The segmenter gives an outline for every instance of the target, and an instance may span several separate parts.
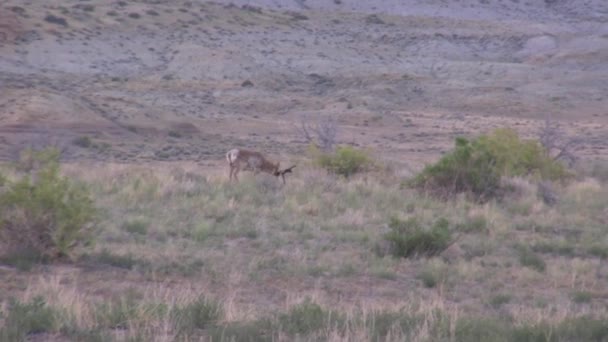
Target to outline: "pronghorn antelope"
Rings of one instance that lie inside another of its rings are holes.
[[[279,169],[280,162],[274,163],[268,160],[259,152],[241,149],[233,149],[227,152],[226,157],[230,167],[230,173],[229,177],[231,182],[233,178],[238,181],[238,173],[242,170],[246,170],[253,171],[255,175],[261,171],[278,177],[282,177],[283,184],[285,184],[285,173],[291,173],[295,165],[283,170]]]

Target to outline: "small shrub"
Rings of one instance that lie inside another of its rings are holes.
[[[134,234],[146,235],[148,230],[149,222],[138,219],[133,220],[122,223],[122,229],[129,233]]]
[[[473,233],[486,232],[488,229],[488,223],[486,217],[482,215],[477,215],[468,218],[464,223],[458,225],[458,230],[467,233]]]
[[[436,272],[432,272],[434,271],[429,269],[425,269],[418,274],[418,278],[422,281],[425,287],[430,288],[434,288],[439,282],[438,276],[437,276]]]
[[[190,335],[196,329],[205,329],[217,322],[223,314],[223,308],[219,302],[205,298],[204,296],[201,296],[194,301],[183,306],[176,306],[171,310],[170,315],[174,328],[180,335]]]
[[[168,136],[174,138],[182,138],[182,134],[179,132],[174,130],[170,130],[168,133]]]
[[[93,143],[91,138],[87,136],[79,136],[81,137],[74,138],[72,141],[73,144],[80,147],[85,148],[89,148],[93,147]]]
[[[519,260],[522,266],[528,267],[533,269],[539,272],[544,272],[546,268],[546,264],[542,257],[532,251],[528,248],[522,246],[519,250]]]
[[[86,4],[78,4],[73,6],[75,8],[80,9],[86,12],[93,12],[95,11],[95,7],[94,5]]]
[[[67,27],[68,25],[68,24],[65,18],[56,16],[51,14],[50,14],[46,16],[44,20],[50,23],[59,25]]]
[[[48,332],[53,330],[57,322],[56,312],[51,308],[47,306],[45,300],[41,297],[37,297],[28,303],[22,303],[13,299],[9,304],[7,312],[4,318],[3,326],[0,330],[0,341],[24,341],[27,335]]]
[[[440,284],[446,284],[448,277],[448,269],[445,264],[439,259],[433,259],[426,263],[422,269],[417,276],[422,282],[425,287],[429,288],[433,288]]]
[[[131,13],[129,13],[128,16],[133,19],[137,19],[141,18],[141,15],[139,13],[133,12]]]
[[[76,184],[59,174],[58,150],[51,149],[34,153],[34,157],[40,162],[39,170],[32,170],[27,173],[19,180],[8,183],[0,194],[0,234],[4,243],[13,251],[30,250],[51,258],[66,256],[70,256],[70,252],[78,245],[89,245],[92,241],[96,212],[87,188],[82,184]]]
[[[390,232],[386,234],[385,239],[392,243],[392,254],[398,257],[410,257],[425,256],[429,257],[439,254],[449,246],[452,240],[448,221],[444,219],[439,220],[429,229],[422,228],[416,219],[411,219],[404,221],[393,218],[389,224]]]
[[[584,303],[589,303],[593,300],[593,296],[590,292],[584,291],[577,291],[571,294],[571,298],[573,302],[581,304]]]
[[[500,308],[503,304],[508,304],[511,300],[511,295],[507,294],[503,294],[499,293],[499,294],[494,295],[490,298],[489,303],[492,307],[496,309]]]
[[[591,255],[595,256],[601,259],[608,259],[608,246],[600,244],[594,244],[587,249],[587,253]]]
[[[359,150],[349,146],[342,146],[337,148],[334,153],[328,153],[322,152],[312,146],[311,150],[315,164],[333,173],[347,177],[366,170],[372,165],[372,161],[368,154],[364,150]]]

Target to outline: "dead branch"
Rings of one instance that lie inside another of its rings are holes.
[[[576,149],[582,144],[582,139],[577,137],[566,137],[566,134],[561,129],[559,123],[549,117],[544,120],[544,124],[540,129],[539,136],[539,140],[541,144],[553,159],[561,161],[572,167],[578,159],[575,153]]]
[[[338,126],[335,120],[330,117],[323,117],[318,119],[314,124],[309,122],[303,117],[296,128],[297,133],[305,142],[314,144],[322,150],[325,151],[331,151],[334,147],[336,145],[338,132]]]

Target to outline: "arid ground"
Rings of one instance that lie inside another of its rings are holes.
[[[522,197],[479,205],[460,198],[446,204],[401,187],[403,181],[452,148],[455,137],[486,133],[497,127],[512,127],[524,138],[537,138],[546,119],[559,125],[564,141],[575,137],[578,166],[588,171],[605,161],[608,148],[608,2],[597,0],[435,0],[431,1],[269,0],[210,2],[199,0],[1,0],[0,5],[0,160],[14,162],[25,147],[59,146],[66,175],[89,183],[102,214],[97,244],[75,261],[21,267],[9,262],[0,265],[0,323],[10,310],[9,297],[26,302],[39,295],[64,315],[49,328],[27,335],[30,341],[139,340],[379,340],[500,340],[508,324],[541,329],[537,341],[569,340],[607,340],[608,333],[588,336],[562,322],[587,317],[605,319],[608,314],[608,230],[608,186],[600,173],[579,173],[576,182],[556,188],[560,201],[553,207],[542,201],[532,180],[516,179]],[[308,163],[307,142],[297,127],[335,119],[338,143],[366,149],[385,169],[347,180],[327,174]],[[445,254],[433,258],[399,259],[383,254],[383,238],[391,216],[417,218],[424,225],[445,217],[462,236]],[[224,153],[235,146],[261,150],[274,160],[299,163],[283,188],[268,178],[243,175],[241,184],[228,184]],[[196,302],[202,296],[218,301],[223,308],[211,325],[191,324],[179,331],[170,310]],[[322,316],[320,328],[299,330],[293,307]],[[337,310],[349,316],[336,324],[319,310]],[[123,318],[107,318],[118,314],[102,304],[108,300],[127,312]],[[265,329],[259,319],[270,317],[280,325]],[[164,313],[146,311],[149,304],[166,305]],[[383,319],[384,331],[368,322]],[[492,320],[476,326],[475,316]],[[351,331],[338,325],[351,323]]]

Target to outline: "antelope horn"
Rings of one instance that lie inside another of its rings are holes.
[[[280,170],[281,174],[289,173],[292,173],[292,169],[296,167],[296,165],[294,165],[292,166],[281,171]]]

